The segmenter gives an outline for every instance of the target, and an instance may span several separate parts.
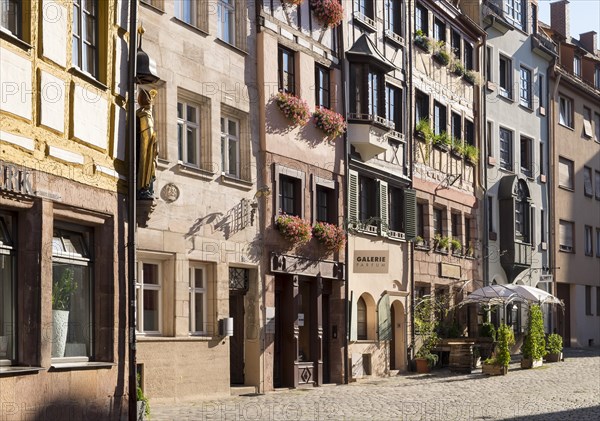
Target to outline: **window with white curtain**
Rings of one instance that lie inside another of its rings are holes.
[[[569,221],[559,220],[559,247],[560,251],[567,252],[574,252],[573,234],[574,230],[574,223]]]
[[[567,159],[559,156],[559,186],[569,189],[574,189],[573,172],[573,161]]]

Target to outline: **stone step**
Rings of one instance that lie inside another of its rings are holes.
[[[257,394],[257,390],[256,386],[249,386],[242,385],[238,386],[231,386],[230,388],[230,392],[231,396],[255,395]]]

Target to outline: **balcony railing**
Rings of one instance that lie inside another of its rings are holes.
[[[379,125],[386,128],[391,129],[395,129],[395,123],[383,117],[376,115],[371,114],[355,113],[348,113],[348,119],[349,121],[353,120],[357,121],[368,122]]]

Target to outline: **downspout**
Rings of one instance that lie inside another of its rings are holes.
[[[412,77],[413,49],[412,39],[407,41],[408,47],[408,68],[407,73],[405,68],[405,74],[408,73],[407,81],[408,91],[407,99],[408,107],[408,121],[406,125],[407,129],[406,135],[410,140],[408,147],[409,159],[409,169],[410,187],[413,188],[413,174],[414,170],[413,165],[414,160],[413,151],[413,91]],[[411,334],[410,349],[410,360],[414,355],[415,332],[414,325],[415,292],[414,259],[414,241],[408,244],[408,249],[410,253],[410,292],[411,296],[410,317]],[[408,35],[411,35],[412,21],[412,13],[414,2],[411,2],[411,8],[406,12],[408,25]],[[406,58],[403,63],[406,65]],[[406,339],[406,344],[410,343]],[[408,331],[404,334],[408,335]],[[407,364],[408,366],[408,357]]]
[[[487,191],[488,191],[488,173],[487,169],[489,152],[487,148],[487,103],[486,86],[481,91],[482,103],[482,113],[484,120],[482,126],[483,140],[482,138],[483,152],[482,161],[483,179],[481,184],[484,192],[483,209],[483,225],[484,231],[482,236],[483,240],[483,278],[484,286],[489,286],[489,234],[490,230],[488,218],[489,211]],[[487,72],[487,31],[495,22],[496,18],[492,15],[490,24],[483,28],[485,33],[483,36],[483,83],[487,84],[488,77]]]
[[[345,255],[345,276],[344,313],[347,318],[346,325],[346,331],[344,337],[344,384],[349,384],[349,353],[348,349],[349,343],[349,337],[351,330],[351,319],[349,301],[349,242],[348,240],[344,251]],[[342,113],[347,119],[346,88],[346,81],[344,47],[343,25],[340,24],[338,34],[338,50],[340,53],[340,66],[342,86],[341,93]],[[344,176],[344,187],[343,191],[347,194],[344,195],[344,214],[347,226],[348,218],[347,210],[348,208],[348,190],[349,168],[349,150],[348,145],[347,132],[344,132],[343,136]],[[349,241],[349,234],[347,238]]]
[[[137,0],[130,0],[129,42],[128,82],[127,117],[127,130],[129,170],[128,175],[128,227],[127,250],[128,282],[128,324],[129,346],[128,362],[129,366],[128,399],[129,404],[128,413],[128,420],[133,421],[137,420],[137,391],[136,342],[135,286],[136,282],[136,211],[137,170],[136,165],[136,127],[135,98],[136,88],[135,84],[136,70],[137,36]]]
[[[555,130],[553,124],[555,117],[556,104],[558,100],[558,91],[562,75],[562,73],[556,71],[556,58],[551,65],[552,72],[556,78],[552,95],[552,99],[549,104],[550,105],[549,116],[549,126],[550,128],[548,138],[549,143],[548,162],[549,176],[548,185],[553,186],[556,178],[556,165],[550,165],[550,159],[554,160],[555,152]],[[552,245],[556,239],[555,208],[552,201],[553,197],[551,194],[552,189],[550,187],[548,190],[549,216],[549,221],[548,225],[550,241],[548,243],[550,250],[550,260],[549,265],[553,279],[551,291],[553,295],[557,296],[556,261],[556,253],[558,248]],[[563,323],[563,331],[558,333],[565,337],[566,332],[566,323]],[[556,318],[556,325],[559,323],[555,312]],[[549,85],[549,74],[548,76],[548,87]],[[564,306],[563,311],[564,314]]]

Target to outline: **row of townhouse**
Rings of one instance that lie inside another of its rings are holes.
[[[521,283],[551,291],[565,301],[565,312],[547,316],[546,330],[560,332],[573,347],[600,344],[600,66],[594,32],[570,37],[567,1],[553,2],[550,25],[538,22],[535,0],[489,0],[463,3],[425,0],[283,1],[212,0],[200,1],[139,0],[133,12],[127,1],[0,1],[0,5],[0,382],[2,415],[23,419],[68,413],[78,419],[121,419],[127,412],[132,373],[153,402],[172,402],[351,381],[409,371],[419,340],[412,323],[414,308],[428,295],[456,304],[470,292],[488,284]],[[482,308],[467,307],[448,313],[442,326],[445,333],[475,338],[486,316]],[[344,135],[327,135],[306,110],[334,119],[340,113],[347,125]],[[130,84],[129,48],[137,37],[138,66],[156,75]],[[526,310],[516,306],[493,314],[522,332]],[[345,235],[345,247],[331,247],[306,233],[316,225],[326,227],[330,245]],[[139,190],[133,202],[130,165],[136,161]],[[135,14],[144,31],[130,35],[128,22]],[[126,129],[137,119],[138,134],[134,139]],[[129,329],[135,314],[135,345]]]

